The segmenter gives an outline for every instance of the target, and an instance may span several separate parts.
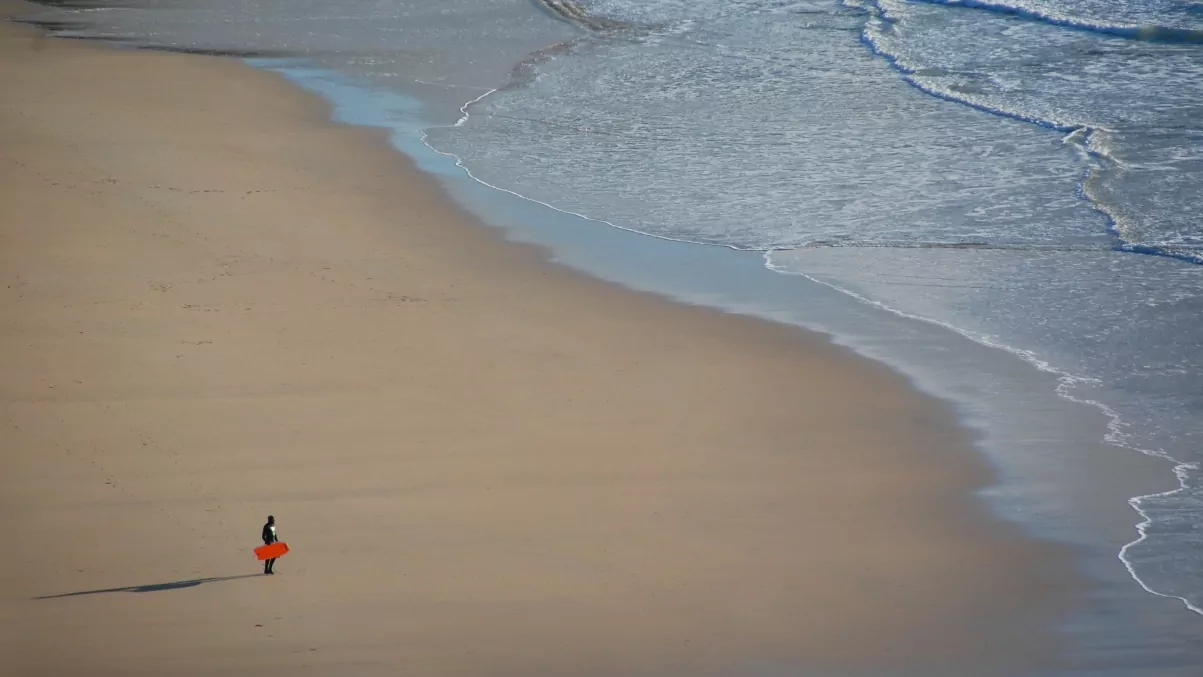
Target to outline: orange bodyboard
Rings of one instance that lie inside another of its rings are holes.
[[[259,560],[264,560],[277,558],[289,552],[289,548],[286,542],[278,542],[261,546],[254,549],[255,554]]]

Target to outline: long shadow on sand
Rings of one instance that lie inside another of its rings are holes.
[[[257,573],[231,576],[202,578],[161,583],[144,585],[81,591],[36,597],[32,599],[39,600],[121,592],[130,592],[139,593],[167,591],[193,587],[208,583],[235,580],[262,576]]]

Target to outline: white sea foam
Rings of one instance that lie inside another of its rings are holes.
[[[805,252],[773,251],[765,253],[766,266],[778,272],[802,277],[840,292],[858,301],[899,316],[939,326],[977,343],[1015,355],[1039,370],[1053,375],[1057,378],[1056,395],[1070,401],[1094,408],[1106,416],[1107,424],[1104,442],[1169,462],[1179,487],[1169,491],[1133,497],[1129,502],[1141,519],[1135,526],[1137,538],[1124,546],[1117,555],[1131,577],[1145,590],[1156,595],[1180,600],[1190,610],[1202,614],[1200,600],[1167,590],[1165,581],[1154,582],[1142,573],[1141,562],[1145,560],[1133,554],[1150,539],[1149,530],[1156,520],[1146,507],[1147,502],[1157,499],[1172,499],[1187,493],[1190,474],[1199,470],[1198,462],[1180,460],[1165,449],[1149,447],[1141,442],[1141,436],[1132,432],[1132,424],[1113,406],[1099,399],[1078,394],[1085,387],[1096,388],[1105,385],[1102,377],[1072,372],[1056,365],[1041,355],[1039,351],[1017,347],[1012,339],[967,329],[955,321],[937,319],[927,314],[907,311],[853,289],[850,285],[837,282],[841,277],[852,280],[864,274],[852,271],[842,275],[838,271],[846,268],[839,265],[810,266],[824,271],[822,275],[808,272]],[[1073,252],[1048,252],[1049,256],[1074,256]],[[996,250],[999,256],[1011,255],[1008,250]],[[982,289],[991,285],[975,284],[971,288]],[[1177,370],[1180,375],[1192,374],[1186,370]],[[956,289],[970,288],[962,285],[951,285]],[[948,266],[937,266],[937,270],[947,270]],[[1006,293],[1005,285],[996,293]],[[1199,290],[1188,298],[1198,298]],[[891,276],[902,275],[900,270]]]

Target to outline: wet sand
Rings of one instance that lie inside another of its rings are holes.
[[[0,435],[0,540],[8,546],[0,562],[0,663],[19,675],[594,675],[739,674],[1028,675],[1057,661],[1059,642],[1050,631],[1079,590],[1066,551],[1025,538],[987,513],[971,494],[992,478],[950,411],[890,371],[796,329],[682,305],[601,283],[548,263],[540,249],[508,243],[450,203],[437,184],[388,147],[381,132],[333,125],[326,104],[233,59],[116,49],[79,41],[45,39],[28,26],[0,25]],[[294,550],[265,578],[250,551],[269,512]]]

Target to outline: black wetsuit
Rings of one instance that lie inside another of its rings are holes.
[[[265,545],[269,545],[278,541],[275,530],[274,522],[267,522],[262,529],[262,539]],[[264,574],[273,574],[273,565],[277,558],[271,558],[264,561]]]

